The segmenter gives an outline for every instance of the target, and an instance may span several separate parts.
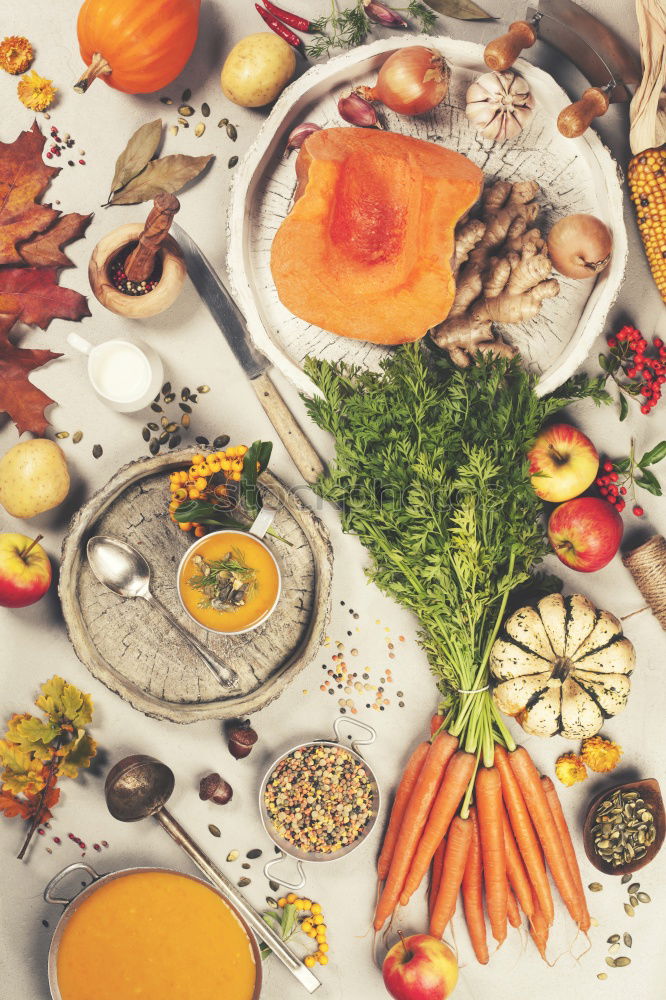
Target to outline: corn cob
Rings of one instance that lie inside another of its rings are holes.
[[[631,197],[635,207],[638,225],[651,271],[662,298],[666,303],[666,145],[659,148],[650,148],[636,154],[630,162],[628,170],[628,181]]]

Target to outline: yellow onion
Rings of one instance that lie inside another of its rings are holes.
[[[400,115],[414,115],[429,111],[441,103],[448,91],[450,70],[443,56],[432,49],[422,46],[410,46],[398,50],[391,55],[381,67],[374,88],[359,87],[356,92],[366,100],[379,102]]]
[[[549,232],[547,239],[548,252],[555,269],[565,276],[578,280],[593,277],[608,266],[612,252],[612,235],[607,225],[595,216],[584,214],[573,214],[558,221]]]

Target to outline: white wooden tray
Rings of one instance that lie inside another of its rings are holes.
[[[613,231],[614,251],[610,266],[595,280],[575,281],[558,276],[562,290],[557,298],[546,301],[540,315],[527,323],[509,327],[504,335],[519,348],[528,366],[540,376],[539,393],[547,393],[558,386],[580,366],[600,331],[622,282],[628,249],[622,214],[622,192],[616,163],[592,129],[579,139],[564,139],[556,129],[556,116],[570,100],[550,75],[521,59],[515,65],[529,82],[538,107],[530,124],[517,139],[500,145],[482,138],[468,123],[464,111],[466,89],[477,74],[486,71],[482,45],[441,37],[406,35],[374,42],[312,68],[283,92],[237,170],[229,210],[228,270],[232,287],[257,345],[299,389],[312,394],[314,387],[301,368],[306,355],[375,367],[389,349],[335,336],[293,316],[278,300],[269,265],[271,243],[277,229],[291,207],[295,183],[294,154],[283,155],[287,138],[295,124],[308,120],[324,126],[344,125],[337,112],[337,98],[355,86],[374,82],[378,68],[392,52],[404,46],[423,44],[439,49],[453,68],[449,96],[435,111],[412,119],[381,109],[387,129],[445,145],[468,156],[491,179],[536,179],[542,188],[542,227],[548,229],[557,218],[576,212],[592,213],[605,221]]]

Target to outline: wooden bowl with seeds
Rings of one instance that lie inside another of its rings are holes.
[[[590,862],[604,874],[621,876],[629,872],[635,872],[651,862],[662,846],[666,832],[666,814],[659,784],[656,779],[650,778],[609,787],[594,797],[589,805],[583,829],[583,840],[586,854]]]

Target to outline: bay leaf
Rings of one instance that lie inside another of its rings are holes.
[[[143,171],[127,183],[121,190],[114,193],[111,198],[111,204],[118,205],[139,203],[153,199],[162,192],[175,193],[200,174],[213,157],[213,155],[195,157],[182,154],[175,154],[149,162]]]
[[[456,19],[465,20],[498,20],[497,16],[489,14],[479,6],[472,0],[427,0],[428,5],[439,13]]]
[[[155,153],[160,142],[162,131],[162,122],[160,118],[141,126],[131,137],[125,148],[116,161],[114,176],[111,185],[111,195],[122,188],[145,168]]]

